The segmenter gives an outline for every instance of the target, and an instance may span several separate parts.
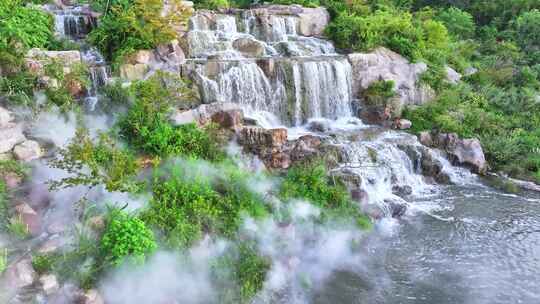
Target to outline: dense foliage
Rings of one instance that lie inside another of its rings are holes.
[[[89,40],[98,47],[105,56],[111,61],[116,62],[137,50],[144,49],[151,49],[160,44],[169,42],[178,37],[174,28],[185,23],[190,13],[187,7],[183,6],[179,1],[168,1],[169,6],[167,13],[163,14],[164,0],[127,0],[105,1],[101,0],[94,3],[95,8],[99,10],[103,13],[98,26],[90,33]]]
[[[189,90],[181,79],[176,80],[173,87],[168,86],[159,75],[148,80],[135,83],[132,88],[134,102],[127,113],[119,123],[121,135],[134,147],[150,155],[163,157],[170,156],[177,156],[194,157],[212,160],[219,159],[222,153],[218,149],[216,140],[211,136],[211,132],[199,128],[193,124],[175,126],[169,121],[170,111],[173,105],[178,105],[184,96],[191,94]]]
[[[147,228],[144,222],[137,218],[117,209],[115,209],[109,212],[105,232],[101,239],[100,248],[105,260],[113,265],[119,265],[128,259],[136,263],[143,263],[148,255],[152,253],[157,247],[154,238],[153,232]]]

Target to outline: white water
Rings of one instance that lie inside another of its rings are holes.
[[[235,102],[259,111],[267,111],[275,114],[287,125],[301,125],[311,118],[335,118],[352,116],[351,103],[351,66],[345,58],[336,54],[332,44],[327,41],[311,37],[302,37],[297,34],[298,20],[295,16],[270,15],[263,23],[249,9],[235,15],[218,14],[209,16],[204,13],[194,15],[190,20],[190,30],[187,35],[188,53],[192,59],[187,65],[199,85],[203,102]],[[259,57],[253,58],[234,48],[234,43],[239,39],[246,39],[250,43],[248,48],[262,48],[265,52]]]

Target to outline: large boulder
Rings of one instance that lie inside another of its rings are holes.
[[[36,277],[36,273],[33,268],[30,258],[25,258],[11,265],[7,269],[5,273],[7,283],[11,290],[15,290],[19,288],[23,288],[32,285]]]
[[[142,80],[149,71],[150,67],[146,64],[136,63],[138,64],[124,64],[119,67],[120,77],[126,80],[131,81]]]
[[[0,153],[5,153],[11,151],[13,147],[25,141],[26,139],[23,133],[21,125],[12,123],[10,123],[3,127],[5,128],[0,128]]]
[[[58,291],[59,289],[59,284],[57,279],[56,276],[52,275],[44,275],[39,278],[39,279],[42,289],[45,294],[46,295],[50,295]]]
[[[183,50],[180,46],[178,40],[174,40],[168,43],[158,45],[155,50],[155,55],[157,59],[163,62],[166,62],[174,66],[179,65],[185,62],[185,55]]]
[[[426,63],[411,63],[404,57],[390,50],[381,47],[369,53],[354,53],[347,56],[352,67],[353,79],[353,93],[356,97],[361,98],[362,92],[375,82],[382,80],[395,82],[396,98],[395,108],[391,116],[398,116],[405,105],[419,105],[424,103],[433,99],[435,93],[428,86],[420,84],[420,77],[427,69]]]
[[[247,38],[243,37],[245,38],[240,38],[235,40],[232,45],[238,51],[245,57],[260,57],[264,55],[265,51],[265,45],[261,42],[257,40],[251,38]]]
[[[299,23],[298,34],[305,36],[322,36],[326,27],[330,20],[330,16],[328,12],[325,8],[320,7],[316,8],[303,8],[301,13],[297,14],[299,18]]]
[[[80,52],[75,50],[65,51],[48,51],[40,49],[35,48],[28,51],[25,58],[25,62],[27,67],[34,73],[38,75],[43,75],[44,71],[44,66],[49,63],[53,62],[57,62],[64,67],[64,73],[69,73],[73,65],[80,64],[82,63],[81,54]]]
[[[440,133],[432,134],[434,133],[422,132],[419,137],[421,143],[429,146],[438,148],[446,152],[452,164],[465,166],[471,168],[474,173],[483,174],[487,173],[488,165],[480,142],[477,138],[467,139],[460,139],[458,135],[454,133]]]
[[[288,131],[284,128],[266,129],[259,127],[244,127],[240,133],[240,141],[243,145],[257,149],[266,148],[277,148],[283,146],[287,141]]]

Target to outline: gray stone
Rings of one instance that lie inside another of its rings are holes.
[[[36,277],[36,273],[32,266],[31,260],[29,258],[25,258],[9,266],[8,267],[5,273],[6,281],[11,288],[15,289],[27,287],[31,285],[34,281]]]
[[[390,50],[381,47],[369,53],[357,53],[349,54],[348,58],[351,64],[353,72],[353,94],[360,99],[362,92],[366,89],[373,83],[380,80],[389,81],[394,81],[395,85],[397,102],[392,110],[394,116],[399,116],[403,108],[408,105],[418,105],[426,103],[434,98],[434,92],[428,87],[419,83],[421,75],[428,69],[426,63],[411,63],[404,57]]]
[[[265,47],[263,43],[254,39],[248,38],[238,38],[240,39],[236,39],[233,43],[233,47],[241,53],[245,57],[260,57],[264,55],[265,51]]]
[[[39,278],[39,281],[45,295],[49,295],[53,294],[59,290],[59,285],[56,276],[52,275],[44,275]]]
[[[446,81],[451,84],[458,84],[462,77],[463,76],[449,66],[448,66],[445,67],[446,77]]]
[[[466,166],[471,168],[473,172],[481,174],[487,173],[488,165],[479,140],[475,138],[469,139],[460,139],[458,135],[454,133],[438,133],[433,141],[433,145],[438,148],[443,149],[449,156],[454,164]]]
[[[325,8],[319,7],[317,8],[303,8],[301,13],[297,14],[299,17],[299,34],[305,36],[322,36],[326,27],[330,20],[330,16],[328,12]]]
[[[22,131],[22,126],[17,124],[10,123],[0,130],[0,153],[5,153],[11,151],[15,145],[19,144],[25,141],[26,139]]]
[[[404,119],[398,119],[394,122],[393,127],[396,129],[402,130],[409,129],[412,127],[412,123],[410,120]]]
[[[1,107],[0,108],[0,128],[8,127],[9,125],[13,120],[14,119],[12,113],[6,109]]]
[[[13,153],[16,159],[27,162],[40,158],[43,154],[38,142],[31,140],[27,140],[22,143],[15,146],[13,150]]]
[[[149,66],[145,64],[124,64],[119,67],[120,77],[126,80],[131,81],[142,80],[149,71]]]

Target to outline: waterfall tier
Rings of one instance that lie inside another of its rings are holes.
[[[351,103],[352,96],[351,85],[351,66],[346,58],[337,54],[331,43],[319,38],[300,35],[300,17],[289,14],[268,14],[254,8],[253,10],[238,10],[225,14],[202,11],[197,13],[190,19],[189,26],[190,30],[186,35],[186,47],[189,58],[184,67],[184,74],[190,75],[199,86],[203,103],[217,102],[236,102],[257,111],[270,112],[279,117],[282,122],[288,125],[301,125],[311,118],[335,118],[352,116]]]

